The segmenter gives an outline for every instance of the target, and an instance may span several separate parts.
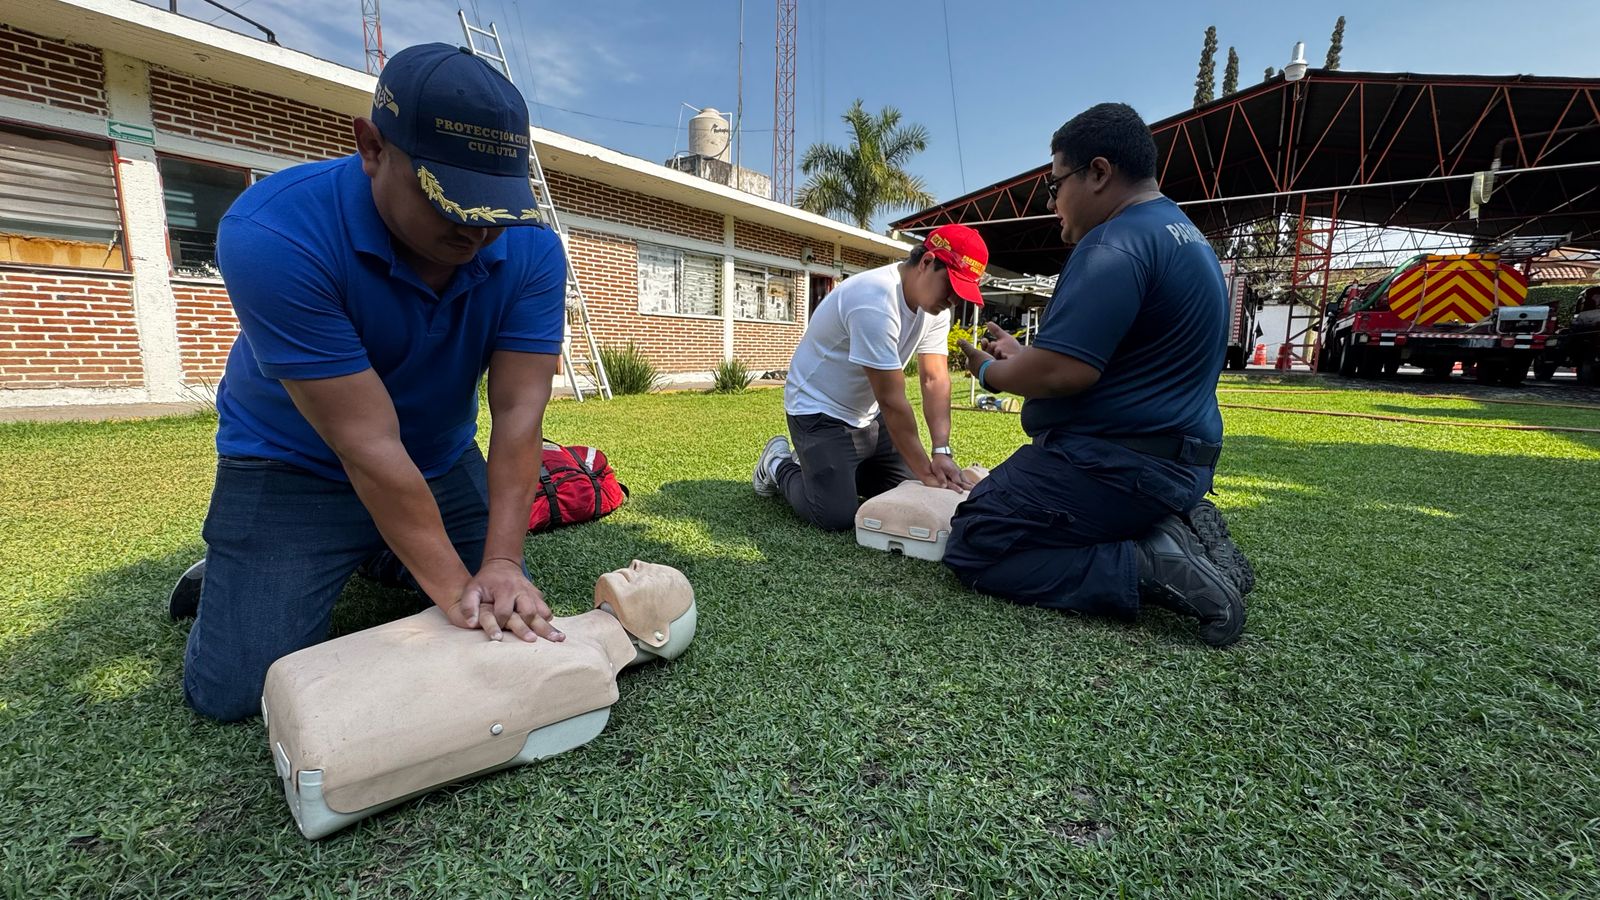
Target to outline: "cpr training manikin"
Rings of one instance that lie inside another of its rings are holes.
[[[682,654],[695,635],[696,617],[693,588],[683,574],[673,567],[634,560],[630,566],[599,576],[591,611],[551,621],[567,637],[561,642],[487,641],[482,632],[454,627],[437,608],[302,650],[278,660],[268,672],[262,703],[271,752],[293,816],[306,838],[320,838],[392,806],[452,782],[549,757],[587,743],[601,732],[618,697],[617,676],[624,668],[654,659],[671,660]]]

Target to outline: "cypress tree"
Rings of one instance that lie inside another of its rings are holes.
[[[1342,50],[1343,36],[1346,22],[1345,17],[1341,15],[1337,21],[1331,36],[1330,45],[1326,55],[1325,68],[1331,70],[1336,70],[1340,68],[1340,59]]]
[[[1195,84],[1194,106],[1198,107],[1215,98],[1215,57],[1218,45],[1216,28],[1213,24],[1206,30],[1203,48],[1199,63],[1199,68]]]

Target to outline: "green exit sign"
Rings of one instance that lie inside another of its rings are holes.
[[[155,146],[155,135],[153,129],[145,126],[123,123],[113,120],[108,122],[107,135],[114,140]]]

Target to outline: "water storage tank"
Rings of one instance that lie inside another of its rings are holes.
[[[707,107],[689,120],[689,151],[696,155],[713,158],[726,162],[731,161],[731,128],[717,109]]]

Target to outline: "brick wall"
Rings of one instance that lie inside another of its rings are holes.
[[[107,115],[107,103],[104,85],[104,66],[101,51],[41,36],[0,24],[0,95],[80,112],[103,116]]]
[[[176,308],[179,348],[185,382],[215,385],[221,379],[229,352],[239,329],[238,323],[224,286],[214,281],[174,281],[172,285]]]
[[[833,255],[832,246],[761,224],[735,219],[734,245],[737,249],[767,253],[798,261],[802,259],[803,250],[809,247],[815,260],[823,265],[830,262]]]
[[[736,321],[734,325],[734,357],[759,374],[765,371],[788,368],[803,331],[803,325],[759,323],[746,321]]]
[[[868,253],[849,247],[840,247],[840,253],[841,259],[846,266],[864,269],[877,268],[895,260],[896,258]]]
[[[638,271],[636,244],[631,240],[580,229],[571,229],[570,250],[587,300],[592,328],[601,346],[621,346],[632,341],[664,372],[707,371],[722,361],[723,327],[722,320],[669,316],[643,315],[638,312]]]
[[[547,170],[552,197],[560,211],[721,244],[723,240],[723,218],[721,214],[695,208],[678,203],[612,187],[587,179]]]
[[[150,72],[151,104],[154,125],[161,131],[209,141],[220,142],[259,152],[304,160],[322,160],[348,155],[355,149],[350,115],[255,90],[231,86],[151,66]]]
[[[794,352],[803,334],[806,325],[808,301],[807,296],[808,276],[798,272],[794,278],[794,298],[796,321],[792,323],[762,322],[736,320],[734,324],[733,343],[733,356],[758,373],[774,369],[787,369]]]
[[[126,276],[77,275],[8,269],[0,270],[0,389],[139,387],[144,383],[130,278]]]

